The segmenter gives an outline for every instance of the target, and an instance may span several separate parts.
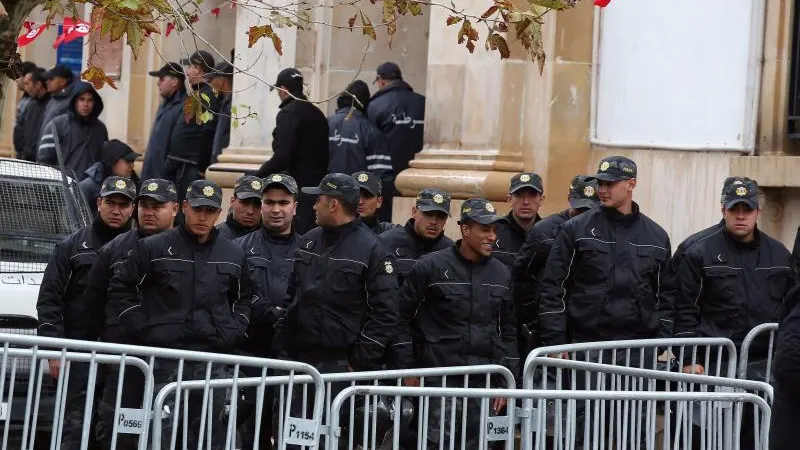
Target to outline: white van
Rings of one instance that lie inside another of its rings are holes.
[[[91,214],[74,178],[64,174],[56,168],[14,159],[0,158],[0,333],[37,334],[37,313],[36,306],[39,289],[45,268],[56,244],[71,233],[91,222]],[[11,430],[21,428],[24,419],[31,367],[30,360],[19,359],[14,376],[14,393],[11,408]],[[52,421],[52,399],[55,394],[54,384],[46,372],[43,378],[37,422],[37,430],[49,431]],[[0,398],[7,399],[12,377],[12,358],[8,358],[6,365],[4,392],[0,393]],[[0,414],[8,410],[8,405],[0,403]],[[10,437],[12,441],[16,433],[12,432]]]

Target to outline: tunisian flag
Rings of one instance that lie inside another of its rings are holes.
[[[81,20],[73,21],[73,19],[68,17],[64,19],[62,32],[55,41],[53,45],[53,49],[64,43],[68,43],[80,37],[88,35],[90,31],[90,24]]]
[[[43,33],[46,28],[46,24],[44,24],[34,29],[29,29],[27,33],[23,35],[18,37],[17,41],[18,47],[23,47],[29,44],[35,40]]]
[[[594,0],[594,4],[595,6],[604,7],[608,6],[610,4],[611,0]]]

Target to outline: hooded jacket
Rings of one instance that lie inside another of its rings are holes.
[[[79,180],[86,176],[85,172],[93,164],[99,160],[103,143],[109,139],[105,124],[97,118],[103,110],[103,100],[90,84],[86,82],[79,82],[73,88],[68,112],[57,117],[44,129],[48,131],[41,136],[37,158],[38,162],[58,167],[59,162],[56,150],[56,138],[60,145],[64,166],[68,170],[73,170]],[[88,117],[81,117],[76,110],[76,99],[85,92],[91,92],[95,100],[94,107]]]
[[[84,177],[79,183],[79,187],[93,214],[97,212],[97,206],[96,201],[99,196],[103,181],[108,177],[112,175],[112,168],[114,164],[119,158],[113,159],[101,151],[101,159],[89,167],[84,173]],[[137,188],[137,193],[141,184],[140,179],[134,171],[129,178],[134,182]]]
[[[385,136],[389,146],[389,150],[395,175],[409,167],[409,161],[421,150],[423,145],[425,105],[425,97],[414,92],[410,85],[404,81],[398,80],[376,92],[370,101],[367,110],[367,116]]]
[[[179,120],[183,120],[183,106],[187,93],[183,90],[179,90],[170,97],[163,100],[157,112],[148,142],[144,163],[142,169],[142,179],[160,178],[164,178],[164,165],[166,157],[169,153],[172,135],[174,129]]]
[[[368,90],[364,98],[358,98],[360,105],[348,94],[344,94],[337,99],[337,111],[328,119],[329,131],[329,158],[328,172],[349,174],[361,171],[369,171],[378,176],[384,183],[393,180],[394,176],[391,154],[385,136],[367,118],[364,113],[364,105],[368,104]]]

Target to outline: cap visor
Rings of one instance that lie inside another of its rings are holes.
[[[265,184],[263,188],[262,189],[262,194],[268,190],[268,189],[278,187],[286,190],[291,194],[295,195],[297,193],[296,189],[293,188],[289,186],[289,185],[282,182],[270,182],[266,184]]]
[[[441,212],[447,215],[448,216],[450,216],[450,211],[444,207],[444,205],[440,206],[436,205],[418,205],[420,206],[416,206],[417,210],[424,212]]]
[[[363,190],[369,193],[370,195],[375,196],[380,196],[381,194],[376,189],[369,187],[365,185],[360,185],[360,190]]]
[[[186,199],[191,207],[204,207],[202,206],[210,207],[218,209],[221,209],[221,204],[210,199],[196,198],[192,199]]]
[[[124,155],[123,155],[122,159],[124,159],[128,161],[135,161],[138,157],[142,156],[140,154],[133,152],[131,152]]]
[[[160,203],[166,203],[172,201],[178,201],[175,199],[171,200],[162,195],[153,193],[148,193],[146,192],[139,195],[139,198],[145,197],[150,198]]]
[[[724,204],[725,209],[730,209],[740,203],[744,203],[748,205],[751,209],[758,209],[759,207],[758,202],[751,199],[745,198],[741,198],[739,199],[733,199],[729,201]]]
[[[322,190],[317,187],[304,187],[300,189],[302,193],[310,195],[317,196],[325,194]]]
[[[107,197],[113,195],[119,195],[123,196],[132,200],[136,199],[127,192],[119,191],[114,190],[116,191],[110,191],[103,193],[99,194],[101,198]]]
[[[510,193],[515,193],[524,188],[530,188],[536,191],[541,194],[543,193],[543,189],[539,187],[529,183],[525,183],[527,184],[522,184],[515,187],[514,189],[510,190]]]
[[[595,207],[599,205],[599,202],[593,200],[581,198],[569,199],[570,207],[574,209],[590,209]]]
[[[243,192],[235,194],[238,199],[242,200],[254,198],[260,200],[261,198],[260,193],[252,192]]]
[[[506,220],[505,217],[492,214],[484,215],[468,219],[480,224],[485,225],[489,225],[504,221]]]
[[[594,180],[611,182],[622,181],[624,180],[624,178],[616,177],[612,175],[604,173],[599,173],[592,176],[586,178],[586,182]]]
[[[150,71],[147,73],[151,76],[156,77],[160,77],[164,75],[162,72],[158,71]]]

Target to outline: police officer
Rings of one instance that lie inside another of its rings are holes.
[[[674,272],[676,272],[686,250],[696,243],[717,232],[724,227],[724,219],[721,219],[720,222],[693,234],[680,243],[673,254],[671,261],[671,265]],[[727,177],[723,183],[723,192],[719,203],[724,204],[725,200],[725,192],[727,187],[740,177]],[[751,179],[744,177],[748,180]]]
[[[723,337],[731,339],[739,347],[747,333],[754,327],[764,323],[780,321],[783,316],[782,302],[794,282],[795,276],[790,253],[782,244],[758,229],[757,224],[761,212],[756,181],[737,176],[723,191],[722,213],[724,225],[701,241],[688,248],[678,268],[676,283],[676,314],[675,337]],[[765,366],[769,342],[757,340],[750,351],[751,369]]]
[[[58,244],[45,270],[37,301],[38,322],[38,333],[41,336],[85,340],[93,340],[97,338],[95,323],[102,320],[102,312],[85,303],[82,296],[88,284],[88,275],[97,258],[98,250],[118,235],[130,229],[130,219],[136,194],[135,184],[130,179],[112,176],[104,181],[97,203],[98,213],[93,223],[73,233]],[[72,364],[67,394],[66,413],[61,448],[79,448],[81,443],[83,415],[88,377],[88,366]],[[58,379],[60,368],[60,360],[50,360],[50,375]]]
[[[314,206],[318,227],[305,234],[295,254],[294,272],[285,298],[291,303],[284,327],[280,328],[276,346],[280,353],[292,359],[312,364],[322,372],[345,372],[349,370],[376,370],[382,367],[385,348],[391,339],[397,324],[396,278],[391,258],[376,234],[365,227],[357,216],[359,185],[350,175],[334,173],[325,176],[318,187],[304,187],[301,192],[318,197]]]
[[[776,346],[773,371],[775,392],[772,407],[769,442],[769,448],[773,450],[795,450],[797,443],[797,425],[800,418],[800,386],[797,382],[800,377],[800,305],[797,301],[796,290],[792,296],[787,317],[781,321],[776,340]]]
[[[573,342],[672,337],[673,293],[668,291],[669,284],[662,282],[669,274],[667,266],[670,254],[670,243],[666,232],[657,224],[639,211],[639,206],[631,199],[636,184],[637,167],[633,161],[621,156],[611,156],[601,160],[598,174],[592,177],[597,180],[601,207],[590,210],[564,223],[552,245],[543,273],[539,313],[539,331],[542,345],[555,345]]]
[[[231,240],[244,236],[258,229],[260,225],[260,220],[262,180],[254,176],[246,175],[239,178],[234,186],[234,193],[230,200],[230,211],[225,221],[216,227],[221,237]]]
[[[105,311],[108,303],[107,294],[109,282],[116,267],[122,263],[133,249],[138,240],[171,229],[178,209],[177,200],[177,193],[173,183],[162,179],[152,179],[144,181],[136,203],[137,221],[138,227],[118,236],[98,250],[97,260],[88,274],[88,285],[83,295],[85,304],[93,311]],[[106,379],[103,394],[97,408],[98,419],[97,428],[97,438],[105,447],[109,447],[111,442],[119,372],[116,367],[112,367]],[[144,382],[141,372],[129,366],[125,373],[121,407],[137,408],[141,405]],[[105,342],[132,343],[130,337],[125,337],[115,318],[105,313],[105,328],[102,321],[98,321],[99,328],[93,335],[101,336]],[[117,448],[136,448],[136,439],[130,435],[118,434],[117,439]]]
[[[400,342],[407,344],[395,346],[399,368],[441,367],[488,364],[503,364],[516,374],[518,367],[516,320],[510,287],[510,270],[491,255],[496,236],[496,224],[503,220],[496,212],[493,205],[484,199],[473,198],[464,202],[461,208],[460,232],[463,238],[448,248],[423,256],[407,276],[400,293]],[[443,413],[439,402],[431,402],[428,437],[438,447],[440,421]],[[467,448],[477,448],[479,414],[468,414]],[[496,399],[493,406],[496,411],[503,407],[503,399]],[[444,428],[445,445],[451,438],[449,427]],[[419,385],[418,379],[406,379],[408,385]],[[475,412],[477,405],[470,405],[469,409]],[[452,380],[457,384],[464,381]]]
[[[504,221],[497,224],[497,238],[493,251],[493,255],[510,269],[518,252],[525,241],[526,235],[536,222],[541,220],[538,211],[544,199],[542,180],[538,174],[532,173],[520,173],[511,178],[507,202],[511,205],[511,210]]]
[[[583,175],[578,175],[571,181],[568,196],[569,207],[561,212],[547,217],[536,223],[530,232],[526,235],[526,239],[515,260],[512,268],[513,290],[515,305],[520,328],[521,352],[525,354],[539,345],[536,333],[536,324],[538,317],[538,300],[540,289],[540,279],[553,242],[563,224],[570,219],[599,205],[599,199],[597,193],[597,181],[588,179]]]
[[[260,230],[233,241],[244,250],[247,258],[247,267],[253,286],[253,290],[260,300],[253,305],[248,337],[241,346],[244,351],[259,357],[273,357],[270,351],[275,322],[282,315],[282,308],[294,262],[294,252],[302,238],[293,230],[293,221],[297,206],[298,185],[292,176],[281,174],[271,174],[264,179],[261,197],[263,226]],[[249,413],[244,411],[244,407],[251,407],[253,413],[243,427],[242,443],[246,447],[254,442],[255,422],[255,394],[254,389],[245,392],[244,401],[240,404],[242,417],[247,417]],[[266,391],[262,416],[259,442],[270,442],[272,427],[272,391]],[[247,376],[261,376],[260,370],[250,373],[246,367],[243,371]]]
[[[190,184],[183,203],[184,225],[140,240],[127,260],[117,268],[110,284],[108,295],[110,313],[115,315],[127,334],[143,345],[222,353],[232,352],[238,347],[248,327],[251,305],[254,301],[248,275],[244,270],[246,262],[244,251],[231,241],[221,238],[214,225],[221,211],[222,189],[213,182],[198,180]],[[178,372],[177,361],[157,359],[154,374],[157,391],[167,383],[175,380]],[[224,408],[215,408],[213,417],[209,418],[213,433],[213,447],[221,446],[225,435]],[[196,447],[201,405],[190,404],[190,430],[185,430],[190,436],[189,447]],[[185,378],[204,379],[207,364],[185,362],[184,369]],[[225,392],[213,390],[214,404],[225,404]],[[213,378],[226,378],[224,368],[216,365],[212,373]],[[168,440],[171,435],[173,421],[167,421],[163,437]],[[174,400],[168,400],[170,410],[175,411]]]
[[[386,231],[380,235],[381,239],[396,260],[396,269],[399,285],[402,285],[404,279],[413,266],[423,255],[450,247],[454,242],[444,234],[444,227],[449,217],[451,198],[450,194],[443,190],[432,188],[428,188],[418,192],[412,212],[412,217],[406,222],[405,226]]]
[[[380,222],[377,212],[383,203],[382,190],[382,182],[378,176],[370,172],[362,171],[351,174],[357,182],[360,188],[360,199],[358,205],[358,213],[364,225],[373,230],[377,235],[389,230],[400,226],[390,222]]]

